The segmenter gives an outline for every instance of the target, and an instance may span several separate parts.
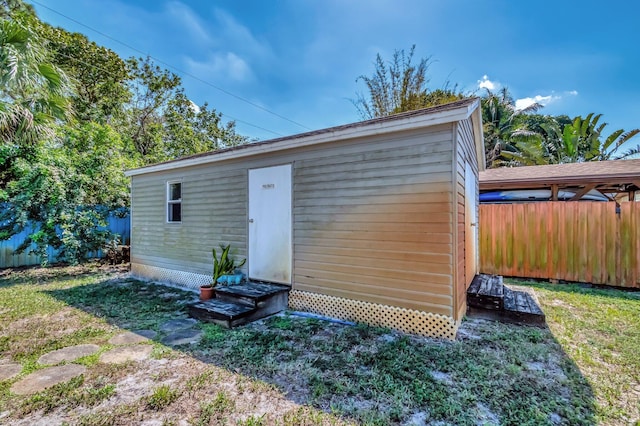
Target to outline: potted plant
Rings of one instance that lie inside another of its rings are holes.
[[[214,286],[211,284],[200,285],[200,300],[209,300],[213,298],[215,293]]]
[[[222,282],[224,277],[224,282],[228,282],[228,276],[234,273],[237,269],[242,267],[246,262],[246,258],[237,263],[230,254],[231,246],[229,243],[227,246],[221,245],[221,252],[219,258],[216,249],[212,249],[213,263],[213,270],[212,283],[200,287],[200,296],[202,300],[207,300],[213,298],[214,292],[214,288],[217,284]]]

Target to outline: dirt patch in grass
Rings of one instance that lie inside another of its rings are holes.
[[[632,383],[623,403],[611,400],[594,386],[590,374],[599,370],[571,352],[578,345],[566,332],[569,328],[575,337],[587,337],[578,325],[552,317],[551,330],[472,320],[464,321],[454,342],[405,335],[390,330],[359,325],[351,326],[284,314],[230,331],[208,323],[194,326],[203,333],[200,343],[170,348],[162,345],[162,324],[169,320],[186,318],[185,301],[193,300],[194,293],[129,279],[121,270],[109,271],[87,268],[43,272],[35,269],[3,274],[0,278],[0,321],[8,320],[10,327],[0,333],[0,344],[11,350],[2,355],[23,365],[23,373],[0,384],[0,422],[20,425],[62,423],[85,425],[176,424],[212,425],[223,424],[269,425],[364,424],[573,424],[626,424],[634,418],[633,398],[638,398]],[[29,397],[18,397],[8,391],[11,384],[40,367],[34,362],[46,350],[54,350],[55,346],[90,343],[100,345],[100,352],[84,360],[87,374]],[[156,330],[151,358],[118,366],[98,363],[99,355],[114,347],[108,340],[125,330]],[[604,361],[618,369],[617,360],[626,360],[627,351],[612,339],[609,346],[594,353],[593,363]],[[543,304],[549,299],[579,307],[581,302],[543,288],[535,288]],[[38,324],[51,320],[57,325],[36,330]],[[40,344],[29,339],[32,332],[39,332]],[[636,376],[624,369],[622,382]],[[579,312],[584,327],[589,325]],[[622,416],[620,409],[632,409]]]

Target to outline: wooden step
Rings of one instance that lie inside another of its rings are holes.
[[[513,289],[503,283],[502,277],[482,274],[475,276],[467,292],[467,303],[468,307],[467,315],[475,317],[513,323],[540,326],[545,326],[546,322],[545,316],[533,294],[526,289]]]
[[[206,321],[213,322],[228,328],[232,328],[241,325],[275,314],[287,308],[288,304],[288,294],[291,287],[270,283],[250,282],[236,285],[215,287],[216,298],[206,301],[201,301],[188,306],[190,316]]]
[[[227,328],[232,328],[246,323],[248,318],[257,311],[257,308],[237,303],[228,302],[220,299],[215,298],[206,301],[202,301],[188,305],[188,312],[191,317],[218,324]]]
[[[505,305],[504,310],[504,315],[513,321],[519,323],[544,325],[546,320],[545,316],[534,297],[529,293],[525,291],[515,290],[505,287],[505,297],[504,301]]]
[[[290,287],[271,283],[251,282],[236,285],[224,286],[220,286],[216,287],[216,298],[236,303],[240,303],[258,308],[265,305],[268,301],[279,296],[284,296],[288,298],[288,294]]]
[[[467,304],[472,307],[500,311],[504,310],[504,288],[503,279],[501,276],[482,274],[475,276],[467,292]]]

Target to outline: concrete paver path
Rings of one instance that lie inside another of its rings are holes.
[[[35,393],[60,383],[68,381],[84,373],[87,367],[75,364],[67,364],[65,365],[50,367],[39,370],[32,373],[12,385],[11,390],[14,393],[20,395],[27,395]]]
[[[99,350],[99,346],[92,344],[83,344],[67,347],[53,351],[43,355],[38,359],[38,363],[42,365],[50,365],[57,364],[64,361],[71,362],[82,357],[94,354]]]
[[[146,342],[153,338],[158,334],[152,330],[138,330],[136,331],[128,331],[117,335],[112,337],[109,341],[110,344],[117,345],[124,345],[141,343]]]
[[[151,345],[135,344],[137,345],[121,346],[113,349],[102,354],[101,355],[99,360],[103,363],[109,363],[113,364],[124,363],[130,361],[141,361],[148,358],[153,350],[153,346]]]
[[[19,374],[22,370],[22,366],[19,364],[10,362],[8,363],[0,364],[0,381],[7,380]]]
[[[162,339],[161,342],[166,345],[171,346],[175,346],[189,344],[195,344],[199,342],[202,336],[202,332],[200,330],[188,329],[183,329],[169,334]]]
[[[188,329],[194,326],[197,322],[195,319],[189,318],[187,319],[178,319],[170,320],[164,323],[160,326],[160,330],[164,333],[171,333],[179,330]]]

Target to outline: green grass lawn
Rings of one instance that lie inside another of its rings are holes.
[[[18,362],[24,367],[20,376],[0,382],[0,423],[30,424],[43,418],[53,424],[106,425],[154,421],[158,424],[237,425],[394,424],[465,425],[488,424],[521,425],[615,425],[640,424],[640,296],[616,290],[587,288],[583,286],[524,283],[534,288],[546,312],[549,329],[517,326],[471,319],[464,321],[455,342],[416,337],[364,325],[348,326],[286,314],[230,331],[211,324],[198,324],[204,335],[199,344],[169,348],[155,341],[151,359],[119,366],[98,363],[99,354],[111,348],[109,338],[125,330],[151,329],[157,331],[164,321],[185,316],[185,302],[194,297],[193,293],[128,279],[120,274],[91,265],[78,268],[33,269],[0,272],[0,359]],[[85,375],[31,396],[18,396],[10,393],[11,384],[40,367],[36,359],[50,351],[83,342],[100,345],[100,353],[75,361],[89,367]]]
[[[550,330],[562,347],[567,356],[575,362],[593,390],[596,400],[596,417],[604,424],[629,424],[640,425],[640,292],[630,292],[579,285],[562,284],[558,285],[528,283],[535,289],[542,303]]]

